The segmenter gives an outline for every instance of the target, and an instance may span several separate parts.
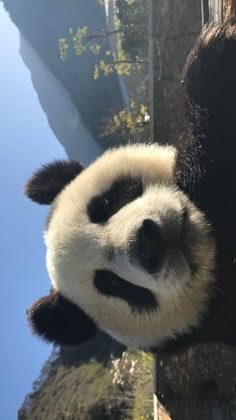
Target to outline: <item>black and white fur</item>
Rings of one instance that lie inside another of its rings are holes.
[[[136,145],[110,150],[84,170],[78,162],[56,162],[41,169],[30,179],[26,187],[27,196],[40,203],[52,205],[45,231],[45,240],[47,248],[47,267],[52,283],[51,293],[38,301],[29,309],[29,320],[34,331],[46,340],[62,344],[79,344],[95,334],[97,327],[102,329],[124,344],[146,349],[169,348],[204,340],[215,340],[234,341],[226,323],[232,318],[232,296],[236,297],[234,258],[234,240],[236,227],[231,225],[236,209],[236,202],[233,194],[236,177],[232,154],[235,150],[235,132],[233,124],[236,107],[234,101],[236,90],[236,31],[234,21],[205,29],[186,63],[184,83],[186,94],[186,130],[176,148],[168,146],[150,145]],[[218,311],[225,310],[224,319]]]

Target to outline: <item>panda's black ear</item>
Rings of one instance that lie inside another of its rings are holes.
[[[27,312],[28,320],[31,329],[33,333],[41,337],[42,339],[55,344],[64,345],[78,345],[92,338],[97,333],[97,328],[94,322],[76,305],[72,303],[57,292],[54,291],[46,296],[41,298],[32,305]]]
[[[51,204],[57,195],[62,191],[64,187],[74,179],[83,169],[82,165],[79,161],[73,160],[69,160],[67,161],[56,161],[52,163],[45,165],[33,174],[27,183],[24,190],[25,194],[32,200],[40,204]]]

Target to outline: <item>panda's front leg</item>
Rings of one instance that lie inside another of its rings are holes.
[[[30,307],[28,311],[28,319],[32,332],[36,334],[46,341],[61,345],[72,345],[81,344],[94,336],[97,332],[97,328],[95,324],[80,308],[69,301],[56,291],[52,291],[50,294],[41,298]]]

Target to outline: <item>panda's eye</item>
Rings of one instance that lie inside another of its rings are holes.
[[[104,198],[103,204],[105,212],[106,211],[110,210],[109,209],[110,202],[109,201],[107,198]]]
[[[102,200],[100,202],[100,209],[99,208],[99,205],[98,207],[99,211],[100,210],[100,213],[101,218],[104,219],[102,218],[107,219],[103,221],[105,221],[109,218],[110,213],[111,209],[111,201],[107,198],[102,198]]]
[[[96,223],[101,224],[106,223],[112,215],[113,215],[117,212],[124,206],[137,198],[142,195],[143,189],[142,181],[140,178],[136,178],[126,177],[128,178],[123,178],[114,182],[111,188],[102,195],[93,197],[89,203],[87,209],[89,217],[92,223]]]
[[[92,223],[105,223],[109,218],[110,211],[111,207],[111,204],[108,198],[102,197],[95,197],[90,203],[88,207],[88,211],[90,219]]]

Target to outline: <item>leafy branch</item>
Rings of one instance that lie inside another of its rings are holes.
[[[136,141],[138,137],[143,137],[145,127],[149,122],[150,117],[148,111],[148,107],[144,104],[139,105],[132,99],[129,109],[122,109],[116,114],[105,120],[104,121],[102,127],[101,137],[113,135],[119,136],[121,142],[126,143],[127,141],[131,142]]]

